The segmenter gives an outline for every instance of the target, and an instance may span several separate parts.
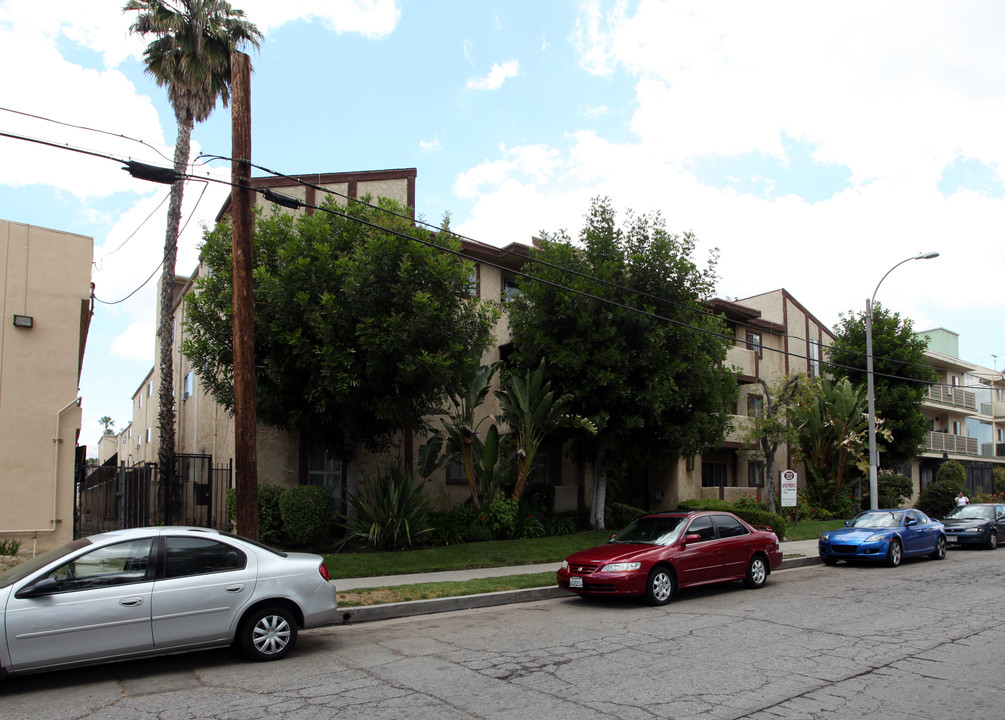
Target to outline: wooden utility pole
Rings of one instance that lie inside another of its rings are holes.
[[[256,440],[257,426],[254,344],[253,249],[253,193],[250,187],[251,131],[250,94],[250,56],[235,51],[231,56],[232,152],[232,187],[231,206],[233,274],[233,335],[235,414],[235,472],[237,503],[237,531],[244,536],[258,541],[257,444]]]

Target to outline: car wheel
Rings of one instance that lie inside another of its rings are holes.
[[[750,561],[744,581],[746,587],[754,589],[763,587],[766,582],[768,574],[768,569],[763,555],[755,555]]]
[[[648,578],[646,592],[646,599],[648,603],[655,606],[667,604],[672,598],[676,589],[676,580],[671,570],[665,567],[656,567],[651,572]]]
[[[939,536],[936,542],[935,548],[931,556],[933,559],[940,560],[945,558],[947,551],[947,542],[945,537]]]
[[[890,543],[886,559],[886,564],[891,567],[896,567],[901,563],[902,557],[902,547],[899,540],[895,539],[890,542]]]
[[[998,547],[998,538],[996,530],[992,529],[990,533],[989,538],[987,545],[987,549],[993,550]]]
[[[821,559],[824,564],[829,566],[833,566],[838,563],[838,559],[831,557],[822,557]]]
[[[238,631],[238,642],[245,655],[256,661],[268,661],[282,659],[295,645],[297,634],[296,622],[288,611],[279,607],[266,607],[254,611],[243,620]]]

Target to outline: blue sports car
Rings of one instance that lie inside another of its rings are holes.
[[[866,510],[847,522],[845,527],[823,533],[819,540],[819,554],[824,564],[833,565],[839,560],[884,562],[891,567],[898,566],[904,557],[927,556],[941,560],[946,556],[947,538],[942,523],[931,519],[921,511],[913,509]]]

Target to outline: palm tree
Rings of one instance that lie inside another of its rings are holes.
[[[106,415],[98,419],[99,424],[103,425],[103,434],[105,436],[114,434],[114,429],[115,421],[111,417]]]
[[[206,120],[215,108],[218,98],[227,106],[230,94],[230,60],[232,52],[249,45],[259,49],[262,36],[255,25],[244,19],[244,13],[222,0],[129,0],[122,11],[139,13],[130,28],[131,32],[153,39],[144,52],[147,73],[155,78],[159,86],[165,86],[176,117],[178,131],[174,157],[174,170],[180,176],[186,172],[189,157],[191,133],[195,123]],[[173,311],[176,256],[184,186],[184,179],[173,182],[169,203],[160,294],[160,313],[158,335],[160,341],[159,432],[158,461],[164,478],[172,479],[175,438],[172,353],[174,336]]]

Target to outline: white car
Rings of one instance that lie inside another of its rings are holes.
[[[336,592],[322,558],[315,554],[278,552],[256,542],[202,527],[155,527],[114,531],[81,538],[0,574],[0,677],[78,665],[233,645],[255,660],[280,660],[295,644],[298,630],[333,624],[338,620]]]

